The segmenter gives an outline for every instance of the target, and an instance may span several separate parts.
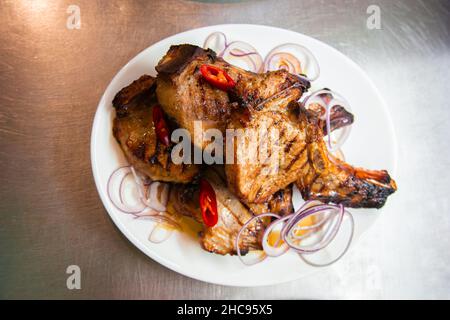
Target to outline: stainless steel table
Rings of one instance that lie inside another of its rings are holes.
[[[176,298],[181,299],[204,298],[240,299],[261,298],[450,298],[450,157],[448,132],[450,119],[449,93],[450,89],[450,1],[386,0],[343,1],[289,0],[265,1],[168,1],[2,0],[0,4],[0,291],[0,298]],[[286,284],[263,288],[231,288],[202,283],[177,274],[152,261],[127,241],[115,227],[104,209],[96,191],[91,173],[89,147],[91,125],[98,101],[110,80],[126,62],[147,46],[170,35],[193,28],[222,23],[251,23],[278,26],[310,35],[335,47],[359,63],[374,81],[389,104],[399,144],[398,193],[392,197],[378,222],[340,263],[331,268],[320,270],[315,276]],[[68,290],[66,286],[66,267],[73,264],[80,265],[82,272],[81,290]],[[369,30],[366,26],[368,5],[378,5],[381,10],[381,29]],[[80,6],[81,29],[67,29],[68,7],[72,4]]]

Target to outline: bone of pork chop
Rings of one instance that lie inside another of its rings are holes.
[[[309,81],[289,73],[285,70],[281,70],[264,73],[255,73],[244,70],[229,64],[219,57],[211,49],[205,50],[199,47],[187,44],[172,46],[155,68],[158,72],[156,93],[159,101],[165,112],[181,126],[189,131],[195,145],[200,148],[204,148],[208,142],[201,143],[198,135],[194,137],[194,121],[202,121],[202,129],[217,128],[223,133],[230,115],[235,107],[239,105],[249,107],[256,106],[266,99],[287,88],[294,86],[298,87],[296,100],[300,98],[303,92],[309,88]],[[228,92],[217,89],[204,80],[199,67],[204,64],[214,65],[221,68],[227,72],[236,83],[235,87]]]
[[[397,187],[395,182],[390,176],[386,170],[370,170],[354,167],[334,157],[328,152],[326,144],[323,139],[323,135],[322,131],[317,124],[317,119],[299,105],[300,115],[300,123],[304,124],[308,139],[308,144],[305,152],[307,155],[308,161],[302,169],[302,173],[298,178],[296,184],[305,200],[319,200],[323,202],[330,202],[342,204],[347,207],[360,208],[381,208],[385,204],[387,197],[396,191]]]
[[[189,164],[174,164],[171,159],[171,146],[166,146],[159,142],[155,130],[152,117],[152,108],[157,103],[155,93],[155,83],[156,79],[148,75],[144,75],[134,82],[117,93],[113,101],[113,105],[116,110],[116,117],[113,122],[113,134],[120,146],[129,163],[136,169],[154,180],[171,182],[186,183],[192,180],[198,174],[198,166]]]
[[[233,137],[233,164],[226,164],[225,168],[228,184],[231,190],[245,203],[265,203],[273,194],[289,185],[295,181],[305,200],[316,199],[325,202],[341,203],[349,207],[356,207],[379,208],[383,206],[388,196],[396,190],[395,183],[386,171],[371,171],[353,167],[332,157],[329,153],[323,138],[323,123],[314,112],[307,110],[293,99],[289,98],[292,92],[286,91],[256,108],[240,109],[233,114],[227,128],[238,130],[243,129],[250,134]],[[269,151],[263,152],[260,158],[261,147],[265,145]],[[272,141],[270,130],[278,133]],[[254,132],[259,132],[255,141]]]

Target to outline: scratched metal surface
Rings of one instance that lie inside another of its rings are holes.
[[[450,113],[446,94],[450,88],[450,5],[448,1],[377,1],[317,1],[313,0],[241,1],[74,1],[81,9],[81,30],[66,29],[67,8],[73,1],[13,0],[0,2],[0,206],[0,298],[156,298],[169,299],[220,298],[225,299],[278,298],[450,298],[450,208],[449,204],[450,182],[450,155],[448,137]],[[202,283],[174,273],[148,258],[126,240],[110,220],[97,194],[91,173],[89,147],[91,125],[98,101],[110,80],[126,62],[147,46],[170,35],[193,28],[222,23],[250,23],[271,25],[302,32],[332,45],[360,64],[378,86],[389,105],[399,142],[398,193],[390,199],[384,213],[367,235],[340,263],[331,268],[321,270],[314,276],[291,283],[263,288],[231,288]],[[82,272],[82,289],[71,291],[66,288],[66,267],[72,264],[80,265]],[[371,4],[380,5],[382,30],[366,29],[366,9]]]

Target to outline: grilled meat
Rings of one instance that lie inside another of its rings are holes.
[[[257,215],[269,212],[277,214],[283,216],[294,212],[293,204],[292,202],[293,190],[292,185],[278,191],[270,197],[267,202],[258,204],[254,203],[243,203],[250,211],[253,215]],[[226,178],[225,167],[222,165],[214,165],[209,167],[209,170],[212,170],[220,177],[224,184],[226,184]]]
[[[283,90],[290,87],[298,87],[297,94],[297,100],[309,86],[309,82],[286,71],[282,70],[260,74],[249,72],[229,64],[219,57],[211,49],[205,50],[196,46],[186,44],[182,45],[172,46],[156,67],[158,74],[156,91],[159,101],[167,114],[176,120],[179,125],[189,131],[196,146],[203,148],[206,144],[201,142],[201,137],[194,135],[194,121],[202,121],[202,129],[216,128],[224,132],[228,120],[233,109],[237,105],[249,107],[256,106],[266,99]],[[199,70],[202,64],[210,64],[221,68],[227,72],[237,84],[228,93],[213,87],[204,80]]]
[[[291,101],[296,99],[289,99],[296,96],[295,90],[288,89],[280,95],[255,108],[247,108],[233,114],[226,129],[232,129],[236,133],[232,139],[226,140],[228,157],[233,159],[232,164],[226,163],[225,168],[228,185],[233,192],[244,202],[258,204],[267,202],[273,194],[294,182],[300,175],[303,166],[307,160],[306,154],[303,152],[306,146],[306,132],[299,128],[295,113],[291,109]]]
[[[303,124],[308,136],[308,144],[305,150],[308,160],[302,170],[296,184],[305,200],[319,200],[323,202],[327,202],[340,203],[347,207],[360,208],[380,208],[385,204],[387,197],[396,191],[397,187],[395,182],[389,175],[387,171],[383,170],[378,171],[352,167],[352,166],[334,157],[328,152],[327,147],[323,139],[323,132],[319,128],[317,118],[300,106],[299,105],[300,117],[300,123]]]
[[[208,169],[202,174],[214,188],[216,195],[219,219],[216,225],[212,227],[208,227],[203,224],[199,203],[199,194],[198,185],[194,184],[180,185],[174,185],[171,191],[167,209],[170,214],[181,214],[192,218],[203,225],[204,227],[200,237],[200,242],[203,248],[207,251],[223,255],[236,253],[235,243],[237,235],[244,224],[253,216],[245,206],[241,204],[237,198],[230,192],[223,181],[215,171]],[[239,246],[242,254],[254,249],[261,249],[261,238],[263,227],[261,222],[255,221],[243,232]]]
[[[293,193],[292,185],[278,191],[270,197],[266,203],[260,203],[258,204],[254,203],[250,203],[246,204],[250,211],[255,215],[257,215],[268,212],[277,214],[283,216],[293,213],[294,211],[292,200],[292,191]]]
[[[369,171],[362,169],[356,169],[330,156],[323,138],[322,123],[315,113],[307,110],[297,102],[288,99],[284,94],[255,109],[247,108],[233,114],[227,128],[234,129],[246,129],[244,134],[233,138],[233,151],[234,163],[225,165],[227,180],[230,188],[241,200],[247,203],[264,203],[277,191],[286,187],[295,181],[305,199],[316,199],[325,202],[342,203],[349,207],[374,207],[378,208],[384,205],[387,197],[396,190],[395,182],[391,179],[386,171]],[[263,145],[266,150],[262,150]]]
[[[186,183],[192,180],[198,172],[198,167],[194,165],[184,164],[177,165],[172,162],[170,154],[171,150],[171,146],[166,146],[159,141],[156,135],[152,117],[152,108],[157,102],[155,92],[155,78],[145,75],[134,82],[117,93],[113,101],[113,105],[116,110],[116,117],[113,123],[113,134],[120,146],[130,164],[136,169],[154,180],[168,181],[173,182]]]

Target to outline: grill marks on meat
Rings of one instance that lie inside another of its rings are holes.
[[[306,131],[301,129],[297,123],[295,110],[289,96],[295,97],[298,93],[294,90],[289,90],[287,93],[269,101],[257,110],[248,108],[233,114],[227,128],[237,130],[237,136],[233,138],[233,143],[227,140],[227,144],[233,144],[233,164],[226,164],[225,169],[229,188],[245,202],[258,204],[267,202],[276,192],[287,187],[299,177],[308,160],[306,152],[307,142]]]
[[[161,60],[156,68],[158,75],[156,92],[160,103],[168,115],[175,119],[180,126],[188,130],[194,139],[194,143],[197,147],[204,148],[208,142],[199,145],[200,138],[194,136],[194,121],[202,121],[203,129],[216,128],[224,132],[229,117],[236,104],[247,107],[256,106],[264,100],[289,87],[298,86],[299,98],[303,91],[310,87],[308,81],[282,70],[258,74],[247,71],[231,65],[215,55],[212,50],[205,50],[192,45],[185,44],[171,47],[167,53]],[[202,64],[214,65],[223,69],[232,77],[237,84],[229,93],[216,89],[204,80],[199,70]]]
[[[322,123],[314,112],[308,111],[298,103],[289,98],[289,93],[280,96],[260,106],[258,110],[249,108],[233,114],[227,128],[238,129],[255,129],[259,132],[268,132],[272,129],[276,130],[279,134],[275,145],[271,145],[267,135],[256,135],[259,140],[252,139],[253,133],[243,137],[234,137],[234,164],[226,164],[225,169],[228,183],[231,190],[245,203],[266,203],[274,193],[295,181],[305,200],[314,199],[326,202],[341,203],[349,207],[356,207],[379,208],[383,206],[388,196],[396,190],[395,183],[386,171],[371,171],[360,168],[355,168],[330,156],[323,138]],[[254,156],[259,153],[261,143],[265,143],[272,148],[272,152],[278,155],[274,161],[262,161]]]
[[[124,153],[129,163],[134,166],[137,170],[148,176],[154,180],[173,182],[186,183],[192,180],[198,172],[198,167],[194,165],[177,165],[173,163],[170,156],[171,148],[160,143],[156,135],[152,117],[152,111],[153,105],[157,104],[155,93],[155,78],[145,75],[120,91],[115,97],[113,101],[113,105],[116,110],[116,117],[113,122],[113,134]]]
[[[270,197],[270,198],[267,202],[258,204],[254,203],[243,203],[250,211],[253,215],[257,215],[269,212],[277,214],[283,216],[294,212],[292,200],[293,192],[293,186],[292,185],[280,190]],[[213,170],[222,181],[225,185],[227,180],[225,171],[225,167],[222,165],[214,165],[208,167],[209,170]]]
[[[319,200],[323,202],[327,202],[340,203],[347,207],[360,208],[380,208],[385,204],[387,197],[396,191],[396,184],[385,170],[376,171],[359,168],[355,168],[331,156],[326,149],[325,143],[321,142],[308,144],[308,157],[310,160],[309,164],[304,169],[303,175],[297,180],[296,184],[305,200]]]

